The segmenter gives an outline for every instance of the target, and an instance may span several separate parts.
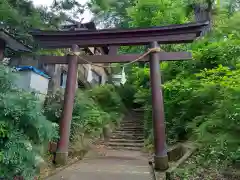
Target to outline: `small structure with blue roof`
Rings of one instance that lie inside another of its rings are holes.
[[[40,98],[44,100],[46,95],[47,95],[48,89],[48,85],[50,77],[46,74],[40,70],[32,66],[18,66],[14,68],[17,70],[18,75],[16,80],[15,81],[16,86],[27,91],[33,91],[38,93]]]

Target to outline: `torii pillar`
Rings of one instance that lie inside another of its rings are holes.
[[[159,170],[164,170],[168,169],[168,157],[167,152],[165,130],[164,115],[163,98],[161,84],[161,80],[160,65],[159,57],[157,52],[153,52],[151,53],[150,54],[150,78],[151,82],[152,102],[152,111],[154,136],[155,156],[154,158],[155,168]],[[151,43],[150,44],[150,48],[158,48],[159,46],[157,42],[156,41]]]
[[[60,138],[57,147],[57,151],[55,155],[55,159],[54,160],[56,164],[65,164],[67,163],[68,153],[68,149],[70,133],[72,115],[74,103],[74,99],[76,90],[77,72],[78,66],[78,56],[74,55],[70,55],[67,57],[68,61],[68,71],[67,76],[66,87],[64,95],[64,102],[63,109],[60,121]],[[79,51],[79,47],[77,45],[73,45],[71,50],[75,53]]]

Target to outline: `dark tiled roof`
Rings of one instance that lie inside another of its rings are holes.
[[[4,29],[0,29],[0,39],[4,40],[6,43],[6,47],[14,51],[19,52],[31,52],[31,50],[32,48],[25,45],[19,41],[17,40],[11,35],[6,31]]]

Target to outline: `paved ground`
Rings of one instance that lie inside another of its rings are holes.
[[[131,151],[107,150],[104,157],[87,157],[83,160],[67,168],[61,172],[47,179],[49,180],[152,180],[151,170],[150,170],[147,157],[143,155],[139,152]]]

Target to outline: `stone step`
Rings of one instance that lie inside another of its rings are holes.
[[[131,131],[136,132],[144,132],[144,128],[134,128],[124,127],[120,127],[115,130],[117,131],[126,131],[126,132],[130,131],[133,132]]]
[[[144,134],[144,131],[142,130],[126,130],[118,129],[120,130],[116,130],[115,133],[126,134]]]
[[[129,147],[121,146],[123,147],[113,146],[109,147],[111,146],[106,147],[109,149],[120,150],[126,150],[137,151],[141,151],[142,149],[142,147]]]
[[[120,123],[121,126],[140,126],[144,127],[144,124],[142,123],[137,123],[139,122],[135,123]]]
[[[132,126],[122,125],[117,128],[120,129],[120,128],[127,129],[142,129],[143,131],[144,127],[142,126],[138,126],[140,125],[136,126],[137,125],[134,126]]]
[[[131,123],[125,124],[127,123],[123,124],[125,123],[121,123],[120,126],[127,127],[144,127],[144,124],[136,123]]]
[[[122,121],[121,124],[144,124],[144,122],[140,120],[135,120],[137,121]]]
[[[115,130],[128,131],[140,131],[144,132],[144,128],[140,127],[119,127]]]
[[[134,130],[138,131],[142,131],[145,129],[142,127],[121,127],[117,128],[117,130],[126,131],[124,130],[129,131],[136,131]]]
[[[144,112],[144,108],[135,108],[134,110],[133,108],[133,112],[134,116],[136,114],[142,114]]]
[[[112,139],[126,139],[133,140],[138,139],[136,140],[144,139],[144,135],[139,136],[129,135],[114,134],[109,138]]]
[[[111,147],[137,147],[142,148],[144,145],[144,143],[129,143],[121,142],[123,143],[117,142],[108,142],[107,145]]]
[[[132,131],[134,130],[117,130],[113,133],[118,134],[123,134],[136,135],[143,135],[144,133],[144,131],[142,130],[136,131],[138,130]]]
[[[138,131],[124,130],[117,130],[112,133],[114,134],[123,134],[136,135],[143,135],[144,133],[144,131]]]
[[[112,138],[108,141],[110,142],[114,142],[119,143],[123,142],[126,143],[144,143],[144,139],[128,139],[118,138],[112,139]]]
[[[117,131],[112,134],[116,136],[118,135],[122,136],[122,135],[126,136],[124,135],[129,136],[131,136],[129,137],[134,136],[144,136],[144,133],[143,132],[139,132],[129,131],[128,132],[124,131]]]
[[[136,135],[122,134],[114,134],[109,138],[116,139],[131,139],[129,140],[134,139],[144,139],[144,135]]]
[[[139,122],[140,121],[144,121],[144,116],[140,115],[135,115],[135,117],[130,119],[125,119],[122,121],[134,121]]]
[[[143,122],[144,121],[144,117],[138,117],[140,116],[132,118],[124,119],[120,122]]]
[[[120,127],[133,128],[144,128],[144,125],[140,124],[120,124],[119,128]]]

